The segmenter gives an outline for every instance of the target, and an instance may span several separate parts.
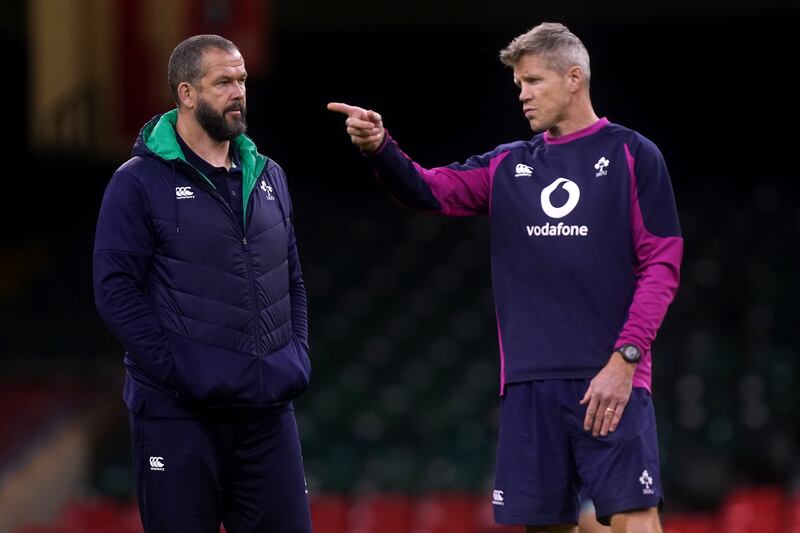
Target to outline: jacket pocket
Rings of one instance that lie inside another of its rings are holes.
[[[259,375],[258,358],[254,355],[212,346],[205,345],[184,337],[172,333],[171,338],[173,342],[175,359],[175,377],[180,398],[208,406],[245,405],[259,405]]]
[[[285,346],[263,357],[261,363],[261,370],[263,378],[263,397],[265,403],[271,403],[289,401],[298,397],[306,391],[309,385],[310,373],[310,362],[307,355],[294,336]]]

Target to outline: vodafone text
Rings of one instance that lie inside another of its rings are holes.
[[[527,235],[531,237],[536,236],[548,237],[553,236],[578,237],[583,237],[588,235],[588,226],[584,225],[567,225],[562,222],[555,224],[551,224],[548,222],[540,226],[526,226]]]

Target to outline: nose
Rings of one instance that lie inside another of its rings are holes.
[[[240,98],[244,97],[245,93],[245,86],[243,82],[238,82],[233,84],[234,86],[233,92],[234,91],[233,97],[236,98]]]
[[[518,98],[520,102],[524,102],[530,99],[531,98],[528,92],[525,84],[523,84],[520,88],[520,92]]]

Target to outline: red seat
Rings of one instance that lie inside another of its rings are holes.
[[[474,495],[468,494],[451,493],[449,494],[431,494],[419,496],[415,511],[415,533],[450,533],[456,531],[460,533],[478,533],[478,515],[479,501]]]
[[[717,527],[718,521],[716,516],[709,514],[701,514],[678,514],[665,517],[663,525],[664,533],[716,533],[721,530]]]
[[[797,494],[789,499],[787,503],[788,507],[787,518],[787,533],[800,533],[800,494]]]
[[[90,500],[88,501],[74,501],[67,505],[62,512],[58,520],[58,524],[65,532],[74,533],[105,533],[117,531],[118,517],[122,514],[120,508],[110,501],[100,500]]]
[[[408,533],[412,532],[413,502],[409,496],[398,494],[376,494],[355,501],[348,514],[348,533]]]
[[[134,500],[125,504],[120,507],[120,514],[118,518],[118,526],[114,533],[143,533],[143,528],[137,504],[135,500]]]
[[[722,507],[720,519],[720,530],[729,533],[786,533],[785,525],[788,518],[787,513],[789,509],[784,491],[777,487],[758,487],[756,488],[744,488],[735,490],[728,495]]]
[[[349,502],[344,496],[338,495],[316,495],[311,498],[310,504],[313,528],[315,533],[348,533],[348,522]]]
[[[54,525],[29,525],[15,530],[15,533],[64,533],[64,530]]]

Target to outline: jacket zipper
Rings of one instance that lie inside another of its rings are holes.
[[[257,306],[255,283],[251,258],[248,247],[246,236],[242,236],[242,243],[248,274],[248,280],[250,287],[251,306],[253,314],[255,333],[256,351],[260,363],[263,363],[264,355],[261,348],[261,338],[259,316]],[[264,387],[263,364],[259,364],[259,405],[264,404]]]
[[[216,189],[212,186],[206,188],[204,179],[200,179],[200,184],[234,221],[236,229],[240,236],[248,274],[248,281],[250,290],[251,306],[251,311],[253,315],[254,328],[256,348],[256,353],[260,363],[263,363],[264,358],[264,354],[261,348],[261,336],[254,277],[252,262],[248,247],[248,243],[245,235],[246,229],[243,222],[241,231],[239,231],[239,226],[235,214],[230,206]],[[259,364],[259,404],[264,404],[264,387],[263,364]],[[193,166],[186,164],[192,170],[196,177],[203,177]],[[247,206],[243,206],[244,211]]]

